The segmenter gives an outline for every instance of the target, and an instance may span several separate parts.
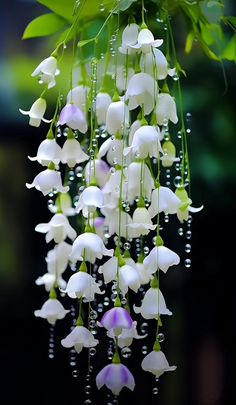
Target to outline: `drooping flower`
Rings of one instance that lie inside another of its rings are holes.
[[[141,366],[144,371],[148,371],[155,375],[157,377],[161,376],[164,372],[171,371],[175,371],[177,367],[175,366],[169,366],[169,364],[163,352],[160,350],[156,351],[154,350],[145,356],[141,364]]]
[[[139,274],[135,266],[130,266],[132,265],[125,264],[119,268],[119,286],[121,291],[124,295],[128,292],[128,288],[129,288],[135,292],[137,292],[140,286],[140,279]]]
[[[107,154],[106,157],[107,162],[112,165],[117,164],[121,166],[122,165],[123,153],[123,140],[117,139],[113,139],[109,138],[105,141],[104,141],[99,150],[98,157],[99,158],[101,158]]]
[[[134,305],[134,312],[138,314],[140,313],[144,319],[158,319],[159,314],[160,315],[172,315],[172,312],[171,312],[167,309],[164,297],[159,288],[154,288],[150,287],[147,291],[142,302],[141,307],[138,307]]]
[[[160,142],[160,132],[158,127],[148,125],[144,125],[137,130],[134,134],[131,146],[124,148],[124,156],[128,155],[132,151],[138,158],[143,159],[147,158],[149,156],[158,158],[159,154],[162,150]]]
[[[58,213],[53,216],[51,220],[47,223],[42,223],[37,225],[35,229],[36,232],[45,233],[46,233],[46,242],[49,243],[52,239],[56,242],[54,243],[59,243],[63,241],[68,237],[73,241],[76,237],[77,233],[76,232],[71,226],[66,216],[62,214]]]
[[[99,390],[105,384],[109,390],[110,389],[114,395],[119,395],[120,391],[125,387],[129,388],[133,392],[135,385],[134,377],[130,372],[127,367],[120,363],[113,363],[106,366],[100,371],[96,377],[96,384]]]
[[[142,54],[140,62],[141,69],[145,69],[145,72],[152,76],[156,79],[158,80],[162,80],[166,79],[167,76],[174,76],[176,73],[176,69],[171,69],[168,67],[168,63],[166,58],[165,56],[159,49],[153,48],[152,52],[148,53]]]
[[[37,310],[33,312],[36,317],[40,317],[47,320],[50,324],[54,325],[56,322],[56,320],[63,319],[66,315],[66,314],[70,312],[69,310],[65,310],[62,304],[56,299],[52,299],[50,298],[45,302],[40,310]]]
[[[127,173],[127,199],[131,205],[137,196],[140,196],[141,191],[140,189],[142,183],[142,196],[150,201],[152,189],[154,189],[154,181],[152,177],[151,173],[147,165],[145,163],[142,168],[141,162],[133,162],[128,166]],[[143,181],[141,184],[141,176],[143,176]]]
[[[148,209],[151,218],[155,217],[158,213],[163,212],[167,214],[176,214],[180,206],[181,202],[179,198],[176,195],[171,189],[167,187],[159,186],[159,187],[152,191],[151,202],[151,204]]]
[[[65,338],[61,340],[61,344],[66,348],[69,348],[74,347],[76,351],[78,354],[82,351],[83,347],[88,348],[95,347],[99,342],[88,329],[83,326],[76,326]]]
[[[123,308],[118,306],[117,308],[116,306],[104,313],[104,315],[101,320],[100,325],[107,329],[108,331],[112,329],[115,335],[118,336],[121,332],[122,329],[130,329],[132,326],[133,321],[130,315],[127,310]]]
[[[101,190],[96,186],[90,186],[86,188],[85,188],[81,194],[79,198],[79,200],[76,206],[76,212],[79,213],[82,209],[83,213],[83,216],[87,218],[89,214],[89,213],[93,213],[95,212],[97,208],[101,208],[104,202],[103,194]]]
[[[96,97],[96,114],[98,125],[105,125],[107,112],[109,106],[112,102],[112,100],[109,94],[105,92],[99,92]]]
[[[145,207],[140,207],[136,208],[133,214],[133,222],[127,226],[132,229],[133,233],[134,233],[134,237],[138,237],[142,235],[146,235],[152,230],[156,229],[156,225],[153,225],[149,212]]]
[[[139,31],[139,27],[136,23],[132,23],[128,25],[127,25],[124,30],[122,34],[122,44],[119,48],[120,53],[125,54],[131,54],[136,52],[136,49],[132,49],[132,46],[136,44],[137,42]]]
[[[86,165],[84,170],[84,174],[86,182],[86,185],[89,186],[94,179],[96,183],[99,187],[103,187],[107,181],[109,177],[110,171],[108,164],[104,161],[100,159],[93,159],[95,160],[90,160]]]
[[[127,87],[127,84],[131,78],[134,74],[135,73],[133,68],[129,67],[128,69],[124,68],[124,66],[118,66],[117,68],[116,83],[117,89],[121,92],[125,91]]]
[[[133,45],[129,45],[129,47],[133,49],[140,50],[144,53],[148,53],[152,52],[152,49],[158,47],[162,45],[163,41],[164,40],[160,39],[155,40],[153,35],[151,31],[147,28],[145,27],[140,30],[137,40],[137,44]]]
[[[38,154],[34,157],[27,157],[32,161],[37,161],[43,166],[48,166],[50,162],[53,162],[57,167],[61,159],[61,152],[62,152],[61,148],[57,143],[55,139],[46,139],[40,143],[37,153]]]
[[[82,149],[78,140],[68,138],[65,142],[62,148],[61,159],[62,163],[66,163],[70,168],[72,168],[77,164],[81,163],[89,159],[89,157]]]
[[[106,119],[106,126],[107,132],[111,135],[122,134],[126,126],[129,125],[129,110],[126,104],[122,101],[113,101],[109,106],[107,110]]]
[[[86,109],[87,99],[90,89],[88,86],[79,85],[70,90],[67,96],[67,103],[71,103],[76,105],[78,108],[84,112],[85,112]]]
[[[40,83],[43,84],[43,83],[48,85],[48,90],[56,85],[55,76],[59,75],[60,71],[57,67],[57,60],[54,56],[50,56],[42,61],[37,67],[34,71],[31,76],[33,77],[39,75],[40,75]]]
[[[74,130],[79,130],[82,134],[86,133],[88,129],[88,125],[84,114],[81,109],[74,104],[68,103],[62,110],[60,114],[60,117],[58,122],[57,125],[65,125],[65,124],[69,127]]]
[[[82,298],[80,297],[86,298],[87,301],[93,301],[94,299],[95,294],[103,294],[103,293],[100,289],[99,285],[91,275],[84,271],[79,271],[72,275],[68,281],[66,289],[63,291],[67,293],[69,297],[74,299],[77,298]]]
[[[35,127],[39,127],[42,121],[46,123],[50,123],[51,121],[44,118],[44,116],[46,109],[47,106],[46,101],[44,98],[40,97],[34,102],[29,111],[27,111],[20,109],[19,110],[23,115],[27,115],[30,117],[29,124],[30,125]]]
[[[101,259],[103,255],[108,256],[112,256],[115,250],[111,249],[107,249],[104,244],[102,239],[97,235],[93,233],[89,232],[85,232],[77,237],[73,243],[72,250],[70,258],[72,262],[76,262],[77,260],[82,261],[83,259],[92,263],[95,263],[96,258]]]
[[[163,125],[166,121],[170,120],[171,121],[175,124],[178,122],[178,118],[176,110],[176,104],[174,98],[167,93],[160,93],[157,99],[156,116],[158,124],[159,125]]]
[[[159,269],[166,273],[169,268],[170,267],[174,265],[178,265],[180,261],[180,257],[174,252],[168,248],[162,245],[158,245],[160,246],[155,246],[151,251],[148,256],[145,257],[144,262],[143,262],[146,267],[149,274],[153,274],[154,273]]]
[[[41,172],[34,178],[33,183],[29,184],[30,183],[26,183],[26,187],[30,189],[34,187],[45,195],[49,194],[54,189],[62,193],[67,193],[69,190],[69,186],[65,186],[65,187],[62,185],[61,174],[60,172],[49,168]]]
[[[145,116],[149,114],[153,111],[155,104],[155,100],[158,94],[157,84],[153,77],[146,73],[138,73],[134,75],[129,79],[127,90],[125,96],[125,100],[128,100],[128,106],[130,110],[134,110],[139,106],[143,108]]]
[[[134,338],[135,339],[142,339],[146,337],[147,335],[148,334],[138,335],[137,328],[137,323],[138,322],[134,321],[130,329],[122,329],[122,332],[116,337],[112,329],[107,332],[107,335],[115,340],[117,337],[118,341],[118,345],[120,348],[129,347],[132,343]]]

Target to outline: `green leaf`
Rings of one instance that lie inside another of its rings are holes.
[[[203,50],[206,55],[211,59],[216,61],[220,61],[220,59],[207,45],[203,40],[199,38],[199,43],[200,41]]]
[[[45,6],[56,13],[57,14],[70,21],[74,20],[73,19],[73,14],[75,6],[75,0],[37,0],[37,2]]]
[[[236,34],[235,34],[227,45],[222,55],[222,58],[226,59],[230,61],[235,61],[236,63]]]
[[[86,45],[90,43],[95,41],[95,38],[89,38],[91,39],[79,41],[77,45],[79,49],[80,48],[81,48]]]
[[[37,37],[48,36],[53,34],[59,31],[67,25],[68,23],[66,20],[59,16],[53,13],[49,13],[40,16],[35,19],[29,23],[25,30],[23,34],[23,39],[27,39]]]
[[[222,19],[225,24],[230,26],[233,30],[236,30],[236,17],[234,16],[229,16],[227,17],[223,17]]]
[[[216,24],[204,24],[206,25],[202,25],[201,28],[202,37],[206,44],[209,45],[218,44],[222,43],[223,39],[223,33],[221,28],[220,25]]]

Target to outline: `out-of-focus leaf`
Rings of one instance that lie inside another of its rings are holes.
[[[205,42],[208,46],[210,45],[222,43],[223,39],[223,33],[221,28],[220,25],[216,24],[202,24],[201,29],[202,37]]]
[[[138,0],[120,0],[119,5],[118,4],[114,11],[116,14],[120,9],[120,11],[124,11],[128,9],[133,3],[137,1]]]
[[[236,34],[235,34],[227,45],[223,52],[222,57],[224,59],[226,59],[230,61],[235,61],[236,64]]]
[[[207,45],[203,40],[199,38],[199,43],[200,41],[203,50],[206,55],[211,59],[216,61],[220,61],[220,59]]]
[[[31,21],[26,28],[23,35],[23,39],[27,39],[37,37],[48,36],[58,32],[68,24],[68,21],[67,21],[63,18],[53,13],[49,13],[40,16]]]
[[[75,0],[37,0],[37,2],[45,6],[59,15],[70,21],[74,20],[73,19],[73,13],[75,5]]]
[[[229,16],[227,17],[222,17],[222,21],[227,25],[228,25],[234,30],[236,30],[236,17],[234,16]]]

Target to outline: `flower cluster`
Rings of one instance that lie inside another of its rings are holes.
[[[189,170],[185,137],[182,144],[185,148],[177,157],[173,134],[178,123],[176,101],[169,89],[178,78],[177,66],[170,65],[170,56],[166,57],[160,48],[165,46],[163,39],[157,38],[144,22],[140,25],[131,21],[122,31],[121,44],[117,31],[107,43],[116,46],[116,61],[108,49],[107,54],[99,59],[93,58],[91,64],[79,59],[76,64],[76,73],[79,65],[79,78],[72,72],[73,79],[64,104],[59,94],[54,116],[51,121],[45,120],[46,102],[45,94],[56,85],[57,77],[60,73],[57,56],[59,49],[39,64],[31,76],[40,76],[40,83],[46,85],[45,91],[28,112],[19,110],[30,117],[30,125],[38,127],[42,121],[51,124],[46,137],[40,144],[36,156],[28,159],[39,162],[43,169],[27,187],[36,189],[49,198],[49,209],[52,215],[49,221],[36,226],[35,231],[45,234],[46,242],[55,244],[46,257],[47,273],[35,280],[37,285],[44,285],[49,297],[40,310],[35,311],[35,316],[47,319],[52,325],[68,313],[59,300],[59,292],[79,302],[79,310],[72,331],[60,341],[65,348],[74,348],[79,355],[83,348],[95,348],[100,342],[94,337],[100,328],[105,328],[107,335],[114,343],[111,359],[112,363],[105,366],[95,378],[98,389],[105,385],[117,396],[124,386],[133,391],[135,384],[134,377],[126,366],[121,363],[119,352],[130,347],[135,339],[144,339],[146,334],[139,335],[137,321],[155,319],[157,327],[153,340],[153,349],[143,359],[140,367],[158,377],[165,372],[175,370],[176,366],[170,366],[160,346],[161,341],[159,329],[162,325],[161,317],[172,314],[160,289],[161,274],[180,264],[180,256],[160,237],[170,216],[177,216],[177,221],[191,223],[190,213],[201,210],[191,207],[192,202],[188,195]],[[180,166],[181,175],[173,190],[169,180],[171,171],[175,164]],[[98,322],[91,322],[103,308],[102,302],[111,305]],[[136,297],[134,305],[130,305],[130,291],[134,292]],[[68,279],[64,274],[69,266],[74,272]],[[182,126],[182,136],[186,135]],[[141,315],[135,320],[135,314]]]

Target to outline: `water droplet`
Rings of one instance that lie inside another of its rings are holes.
[[[182,137],[182,132],[180,131],[177,132],[177,136],[180,140]]]
[[[185,263],[185,267],[188,268],[192,267],[191,266],[191,260],[190,259],[186,259],[184,263]]]
[[[155,378],[156,383],[157,382],[159,382],[159,377],[157,375]]]
[[[99,7],[100,12],[104,12],[105,11],[105,7],[103,3],[101,3]]]
[[[179,76],[177,74],[173,76],[173,80],[176,81],[180,80],[179,79]]]
[[[91,392],[91,387],[92,386],[88,385],[87,386],[86,385],[84,389],[85,393],[85,394],[89,395]]]
[[[107,297],[105,297],[103,302],[104,306],[109,306],[110,302],[110,299]]]
[[[114,354],[112,350],[108,350],[107,353],[108,359],[111,360],[112,360]]]
[[[164,222],[167,223],[169,222],[169,215],[167,214],[165,214],[164,218]]]
[[[91,310],[90,313],[90,319],[92,320],[96,320],[97,318],[97,312],[95,310]]]
[[[192,233],[189,229],[187,232],[186,230],[186,236],[185,234],[186,238],[187,239],[191,239]]]
[[[130,358],[132,353],[131,349],[128,347],[123,347],[121,351],[121,353],[122,357],[126,358]]]
[[[190,253],[191,251],[191,245],[190,244],[186,244],[185,247],[185,251],[186,253]]]
[[[73,370],[72,372],[72,376],[75,378],[77,378],[79,374],[78,371],[79,370]]]
[[[72,181],[75,179],[75,175],[74,171],[69,171],[68,176],[69,180]]]
[[[147,246],[145,246],[143,250],[145,255],[148,255],[149,253],[149,247]]]
[[[148,351],[148,350],[147,346],[142,346],[141,353],[144,355],[146,355]]]
[[[84,405],[88,405],[92,404],[92,401],[90,399],[86,399],[83,404]]]
[[[186,122],[190,122],[191,121],[191,117],[192,117],[191,113],[187,112],[189,113],[186,113]]]
[[[94,328],[96,325],[96,321],[94,320],[90,320],[89,322],[89,326],[90,328]]]
[[[102,311],[103,313],[103,304],[101,303],[99,303],[97,309],[97,311],[101,313]]]
[[[178,233],[181,237],[183,234],[183,228],[179,228],[178,231]]]
[[[187,134],[190,134],[191,133],[191,129],[189,128],[187,128],[186,131]]]
[[[96,353],[96,349],[92,347],[92,348],[89,349],[89,354],[90,356],[94,356]]]
[[[148,329],[148,323],[144,322],[143,324],[142,322],[140,329],[143,334],[147,333]]]
[[[124,305],[126,305],[127,304],[127,300],[124,296],[121,300],[121,304]]]
[[[176,188],[180,188],[182,185],[182,180],[181,176],[177,176],[175,177],[173,182]]]
[[[155,247],[156,245],[156,237],[157,236],[153,237],[152,242]]]
[[[165,340],[165,335],[163,333],[159,333],[158,336],[158,342],[161,343]]]
[[[156,387],[154,387],[152,391],[154,395],[157,395],[158,393],[158,388]]]
[[[131,244],[129,242],[125,242],[124,244],[124,248],[125,250],[129,250],[131,248]]]

